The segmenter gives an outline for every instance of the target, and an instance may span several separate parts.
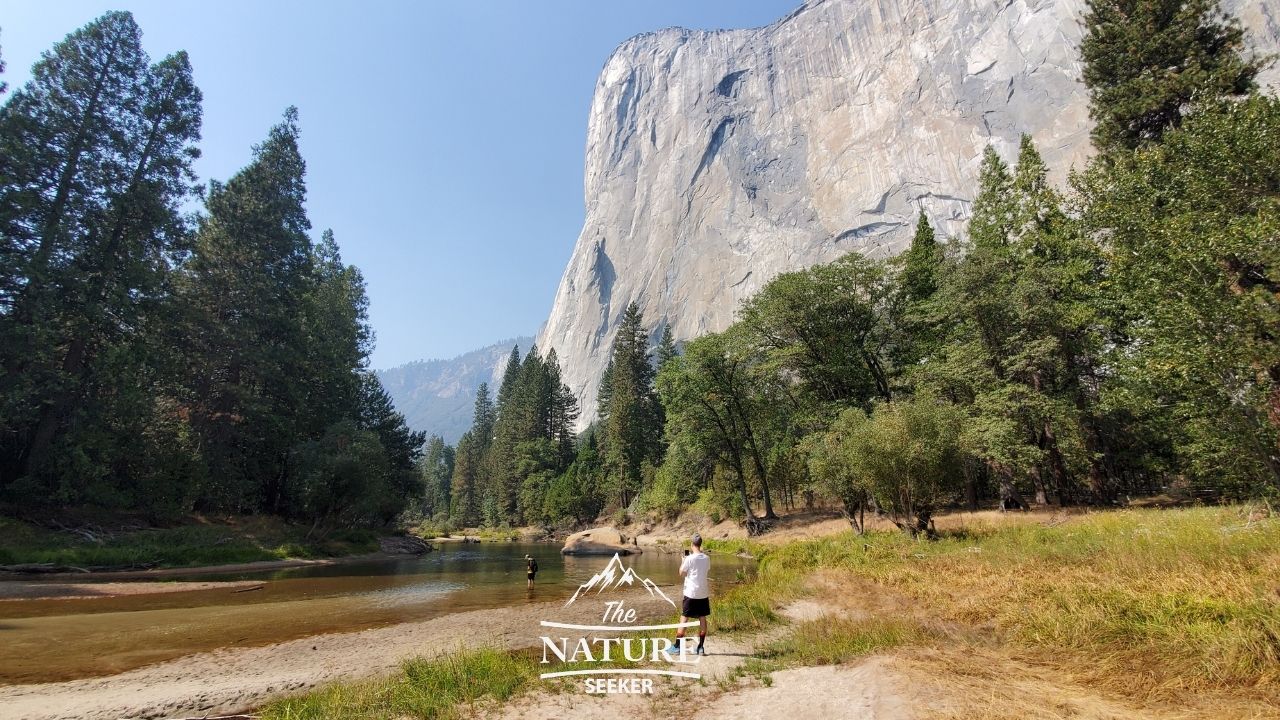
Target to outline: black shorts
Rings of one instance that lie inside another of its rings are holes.
[[[699,618],[708,616],[711,614],[709,598],[692,599],[686,596],[682,596],[682,617]]]
[[[534,580],[535,578],[536,572],[527,572],[527,579],[530,580]]]

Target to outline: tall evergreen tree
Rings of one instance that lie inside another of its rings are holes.
[[[903,268],[898,282],[902,292],[910,302],[919,302],[931,298],[937,288],[939,268],[941,261],[941,252],[936,240],[935,233],[923,210],[919,215],[910,247],[903,255]]]
[[[1260,67],[1259,59],[1243,56],[1244,36],[1238,21],[1220,12],[1218,0],[1089,0],[1080,52],[1084,65],[1083,79],[1090,93],[1094,145],[1104,152],[1132,148],[1160,138],[1166,131],[1178,126],[1188,105],[1247,94]]]
[[[610,361],[604,373],[598,398],[605,468],[611,479],[613,496],[624,509],[642,488],[641,470],[645,463],[659,461],[661,430],[661,409],[654,387],[655,371],[649,357],[648,334],[643,325],[643,314],[634,300],[624,311],[615,339]]]
[[[377,439],[387,466],[387,478],[389,489],[394,500],[386,506],[398,512],[404,499],[421,496],[422,489],[416,467],[426,437],[425,433],[412,431],[407,425],[403,416],[395,410],[393,401],[374,373],[365,372],[360,374],[360,396],[355,420],[358,428],[371,432]],[[382,520],[391,520],[390,515]]]
[[[474,403],[472,431],[474,437],[478,439],[482,447],[486,447],[492,439],[494,426],[496,419],[496,409],[490,395],[488,384],[483,381],[477,389],[476,397]]]
[[[446,444],[440,436],[434,435],[429,438],[419,467],[424,490],[422,501],[422,508],[424,516],[431,518],[449,514],[451,502],[452,480],[455,463],[455,449]]]
[[[148,411],[138,407],[109,409],[99,398],[122,399],[115,378],[156,377],[135,365],[148,355],[138,344],[146,337],[140,332],[162,308],[162,296],[172,257],[186,235],[180,207],[193,190],[191,166],[200,129],[201,101],[185,53],[179,52],[152,66],[140,45],[140,32],[129,13],[112,12],[68,36],[33,67],[33,79],[0,108],[0,363],[3,367],[0,383],[0,475],[92,476],[89,465],[59,469],[49,465],[53,443],[73,432],[93,441],[96,450],[78,457],[105,466],[117,461],[110,446],[137,432],[115,423],[124,416],[141,417]]]
[[[361,376],[373,344],[373,332],[368,323],[368,301],[363,277],[358,268],[344,264],[332,230],[325,230],[320,243],[312,249],[311,265],[314,276],[306,291],[303,318],[305,324],[307,376],[311,381],[307,390],[304,434],[318,436],[332,423],[350,416],[351,408],[359,406],[362,381]]]
[[[469,430],[463,434],[456,447],[451,486],[450,501],[450,516],[458,525],[471,526],[478,524],[480,517],[481,490],[479,472],[482,461],[482,454],[473,432]]]
[[[218,482],[207,501],[213,506],[234,509],[277,506],[286,475],[290,448],[303,438],[309,423],[305,403],[308,392],[308,338],[299,320],[313,285],[312,255],[305,209],[305,164],[298,151],[297,111],[291,107],[255,152],[253,162],[225,184],[213,183],[190,261],[185,265],[178,291],[189,321],[185,352],[191,363],[187,376],[192,380],[193,419],[202,437],[211,478]]]
[[[678,349],[672,333],[670,324],[668,322],[664,327],[656,352],[657,364],[657,370],[659,371],[669,362],[679,355]]]
[[[933,299],[943,272],[943,252],[936,240],[935,233],[925,214],[921,211],[910,247],[897,261],[899,268],[897,283],[898,290],[894,298],[890,321],[893,326],[892,358],[899,374],[908,375],[911,368],[934,354],[941,339],[932,326],[936,324]]]

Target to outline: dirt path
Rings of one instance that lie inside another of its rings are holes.
[[[490,706],[478,713],[487,720],[593,720],[604,716],[614,720],[645,720],[656,717],[694,717],[693,707],[699,720],[736,720],[755,718],[762,720],[796,720],[804,718],[875,720],[911,720],[929,715],[916,713],[909,679],[883,657],[872,657],[853,664],[789,669],[773,672],[769,686],[753,681],[732,679],[729,674],[750,652],[750,643],[733,642],[704,659],[702,684],[686,680],[667,680],[650,695],[589,695],[578,689],[558,693],[540,692],[526,695],[499,707]]]

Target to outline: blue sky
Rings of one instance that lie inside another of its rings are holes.
[[[144,32],[144,46],[155,60],[176,49],[187,49],[204,96],[203,154],[196,168],[203,179],[225,179],[248,161],[250,151],[289,104],[299,106],[314,235],[332,227],[346,260],[361,267],[368,285],[377,344],[371,364],[378,369],[417,359],[451,356],[508,337],[535,332],[545,319],[583,218],[582,169],[587,114],[597,74],[615,46],[632,35],[673,25],[709,29],[766,25],[797,7],[800,0],[640,0],[593,2],[308,2],[220,0],[215,2],[108,2],[97,0],[0,2],[0,45],[11,90],[24,83],[38,54],[71,31],[110,9],[130,9]]]

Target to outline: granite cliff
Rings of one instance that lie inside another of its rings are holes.
[[[739,304],[779,272],[828,261],[852,250],[876,256],[897,252],[908,243],[916,214],[923,210],[945,235],[959,234],[967,217],[982,150],[989,144],[1011,160],[1021,133],[1031,133],[1059,181],[1090,153],[1087,96],[1077,55],[1083,0],[815,0],[766,28],[705,32],[675,28],[633,37],[615,50],[599,76],[588,122],[585,164],[585,221],[537,344],[558,351],[567,381],[582,401],[584,422],[595,415],[598,378],[607,360],[619,317],[629,302],[638,300],[654,333],[667,324],[681,341],[727,327]],[[1242,18],[1254,47],[1270,53],[1280,46],[1280,0],[1228,0],[1223,7]],[[1272,69],[1261,80],[1273,85],[1277,73]]]

